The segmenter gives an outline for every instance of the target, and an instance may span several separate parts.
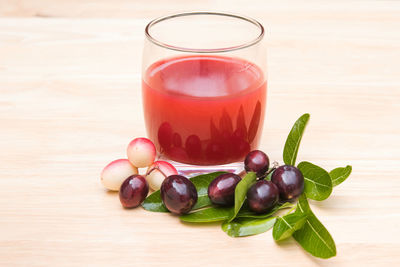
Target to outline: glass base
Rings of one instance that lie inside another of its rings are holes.
[[[206,173],[222,171],[234,173],[239,175],[244,169],[244,165],[243,162],[237,162],[221,165],[205,165],[207,166],[199,165],[193,165],[184,163],[176,162],[165,158],[161,160],[164,160],[172,164],[177,170],[179,174],[189,178],[195,176],[202,174],[206,174]]]

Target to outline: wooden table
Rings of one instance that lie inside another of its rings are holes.
[[[399,266],[400,233],[400,1],[351,2],[345,1],[308,2],[228,1],[121,1],[99,0],[87,1],[69,0],[18,1],[0,0],[0,152],[0,266],[86,266],[115,266],[119,265],[142,266],[298,266],[337,265],[357,266]],[[353,175],[344,183],[337,187],[329,200],[311,203],[313,209],[335,239],[338,253],[334,259],[322,260],[309,256],[292,239],[277,246],[269,232],[251,237],[235,239],[227,236],[217,224],[199,227],[181,224],[174,216],[147,212],[140,208],[132,210],[121,209],[117,194],[106,192],[100,183],[99,174],[103,166],[111,160],[125,156],[126,145],[132,138],[145,135],[140,88],[141,55],[144,25],[152,18],[171,12],[195,9],[225,10],[247,14],[258,19],[266,26],[269,51],[269,85],[267,115],[261,147],[275,160],[282,161],[282,148],[289,129],[296,118],[307,111],[312,115],[300,149],[299,159],[311,161],[327,169],[353,164]]]

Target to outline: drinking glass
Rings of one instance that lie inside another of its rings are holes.
[[[241,15],[215,12],[187,12],[157,18],[149,23],[145,29],[145,38],[142,67],[142,92],[145,123],[148,136],[154,143],[161,158],[174,164],[180,173],[185,174],[222,170],[237,172],[243,169],[243,158],[252,150],[257,149],[262,132],[266,101],[266,51],[263,39],[265,29],[258,21]]]

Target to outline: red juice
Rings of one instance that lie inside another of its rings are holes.
[[[159,61],[153,64],[145,71],[142,85],[145,121],[149,137],[155,144],[159,152],[171,160],[196,165],[205,165],[224,164],[242,161],[248,152],[258,147],[263,124],[266,98],[266,83],[264,75],[261,69],[253,63],[237,58],[208,55],[200,56],[175,57]]]

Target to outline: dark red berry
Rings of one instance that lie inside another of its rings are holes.
[[[298,168],[288,165],[284,165],[277,168],[272,175],[271,180],[278,188],[280,193],[280,198],[283,200],[290,200],[295,198],[299,196],[303,192],[304,188],[304,179],[303,175]]]
[[[261,180],[251,186],[247,193],[247,197],[249,208],[253,211],[257,213],[263,213],[268,211],[274,207],[278,203],[279,197],[279,193],[278,189],[275,184],[269,181],[265,180]]]
[[[268,170],[269,166],[269,159],[267,155],[263,152],[259,150],[254,150],[247,154],[247,155],[244,162],[245,166],[245,170],[248,172],[253,171],[251,172],[256,172],[257,176],[260,177],[264,175]]]
[[[180,175],[171,175],[164,180],[161,186],[161,197],[163,202],[167,209],[173,213],[178,214],[184,214],[189,212],[193,207],[196,203],[198,198],[197,191],[195,187],[191,181],[185,177]]]
[[[234,197],[236,185],[240,182],[241,178],[237,175],[232,173],[226,173],[221,175],[220,175],[213,180],[209,185],[208,190],[208,195],[210,199],[213,204],[222,205],[232,205],[234,202]]]
[[[139,206],[143,202],[147,195],[149,190],[148,184],[144,177],[140,175],[135,174],[127,178],[122,184],[119,191],[119,195],[120,201],[123,207],[128,208],[133,208]]]

